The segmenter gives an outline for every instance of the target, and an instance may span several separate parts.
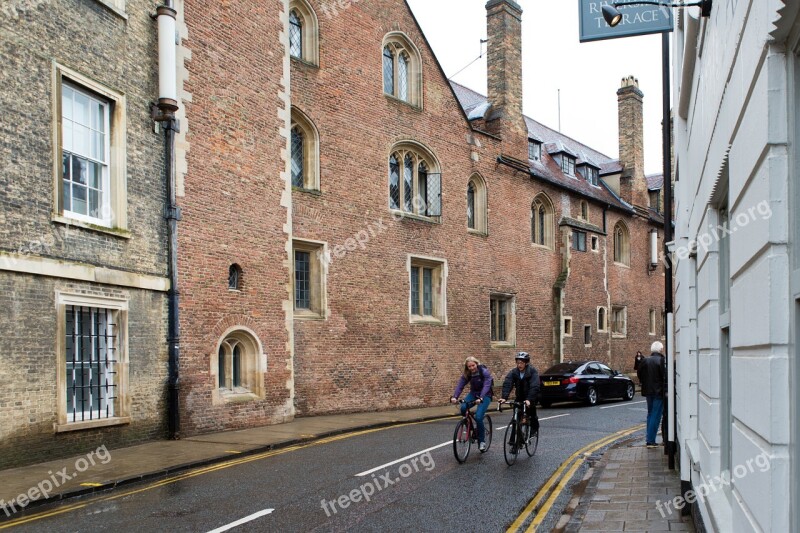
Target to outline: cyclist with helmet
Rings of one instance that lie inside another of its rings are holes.
[[[535,405],[538,397],[540,385],[538,371],[530,363],[530,355],[526,352],[518,352],[515,357],[516,367],[509,372],[504,380],[501,397],[498,403],[505,403],[508,399],[513,386],[517,401],[524,401],[525,407],[524,414],[527,418],[531,428],[531,435],[535,434],[539,428],[539,423]],[[522,422],[525,423],[524,417]]]
[[[493,378],[487,367],[483,365],[474,357],[466,357],[463,372],[458,381],[455,390],[451,399],[451,403],[456,403],[466,384],[470,383],[470,391],[465,398],[461,408],[462,417],[464,415],[469,403],[474,401],[478,406],[475,413],[475,418],[477,423],[479,446],[481,452],[486,452],[484,417],[493,396],[492,392]]]

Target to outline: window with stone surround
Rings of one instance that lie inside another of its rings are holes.
[[[55,158],[59,163],[54,177],[56,194],[54,219],[61,222],[82,224],[111,229],[127,229],[126,154],[126,129],[125,96],[62,66],[56,64],[54,71],[56,86],[56,138],[54,144]]]
[[[291,113],[291,179],[293,188],[307,190],[320,190],[319,167],[319,137],[318,132],[312,121],[298,109],[293,107]]]
[[[469,180],[467,190],[467,228],[477,233],[483,234],[487,234],[487,194],[485,182],[481,176],[476,174]]]
[[[395,147],[389,157],[389,205],[390,209],[424,217],[441,217],[441,175],[438,170],[438,166],[432,155],[420,146],[408,143],[404,143]]]
[[[314,11],[306,0],[291,0],[289,6],[289,44],[290,56],[313,65],[319,65],[319,39],[318,35],[319,29],[317,17]]]
[[[446,263],[440,259],[413,256],[409,256],[408,262],[409,276],[409,314],[411,323],[420,323],[429,322],[442,323],[446,322]]]
[[[606,307],[597,307],[597,331],[606,331],[607,327],[607,322]]]
[[[384,93],[418,107],[422,107],[422,73],[420,53],[407,36],[400,32],[393,32],[385,36],[382,51],[383,79],[383,87]]]
[[[511,346],[515,345],[515,301],[513,295],[505,294],[492,294],[490,298],[490,313],[491,341],[493,346]]]
[[[124,299],[61,293],[56,293],[58,319],[57,324],[57,352],[59,363],[57,370],[58,394],[58,417],[57,432],[128,423],[128,360],[127,327],[128,301]]]
[[[533,199],[531,210],[531,238],[533,243],[542,246],[552,249],[554,244],[554,211],[552,203],[545,193],[540,193]]]
[[[630,266],[630,244],[629,233],[626,225],[622,221],[618,221],[615,225],[614,230],[614,263]]]
[[[293,277],[294,315],[295,319],[325,319],[327,306],[326,295],[326,276],[324,259],[326,252],[324,243],[312,241],[293,240]]]
[[[586,239],[587,235],[585,231],[572,230],[572,250],[579,251],[586,252]]]
[[[613,337],[625,337],[627,334],[627,308],[623,306],[612,306],[611,315],[611,331]]]
[[[264,387],[265,357],[259,340],[252,331],[244,327],[236,327],[232,328],[221,337],[216,352],[211,358],[211,373],[216,375],[216,387],[212,395],[212,404],[217,405],[229,402],[240,402],[264,397]]]

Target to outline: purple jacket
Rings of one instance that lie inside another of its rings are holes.
[[[493,379],[487,367],[483,365],[478,365],[478,372],[472,375],[469,380],[470,386],[470,391],[473,393],[480,391],[480,397],[483,398],[492,396],[492,391]],[[462,373],[452,397],[458,398],[467,383],[467,380]]]

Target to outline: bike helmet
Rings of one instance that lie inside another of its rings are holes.
[[[518,352],[515,357],[515,360],[521,360],[527,362],[525,363],[530,362],[530,355],[526,352]]]

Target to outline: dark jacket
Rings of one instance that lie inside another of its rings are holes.
[[[469,380],[470,386],[470,390],[472,393],[479,394],[481,398],[492,397],[492,391],[493,379],[490,372],[487,367],[483,365],[478,365],[478,372],[472,375]],[[453,395],[454,398],[458,398],[468,381],[462,373]]]
[[[531,404],[535,404],[539,393],[540,384],[538,371],[533,366],[528,364],[521,378],[519,370],[515,368],[507,374],[503,384],[502,394],[502,398],[507,399],[509,397],[512,387],[515,389],[516,399],[520,401],[526,400],[530,400]]]
[[[637,353],[635,357],[634,370],[638,370],[641,364],[641,363],[645,358],[645,356]]]
[[[663,396],[664,392],[665,372],[665,361],[663,356],[659,353],[652,353],[649,357],[643,360],[640,364],[637,373],[641,387],[641,392],[643,396]]]

